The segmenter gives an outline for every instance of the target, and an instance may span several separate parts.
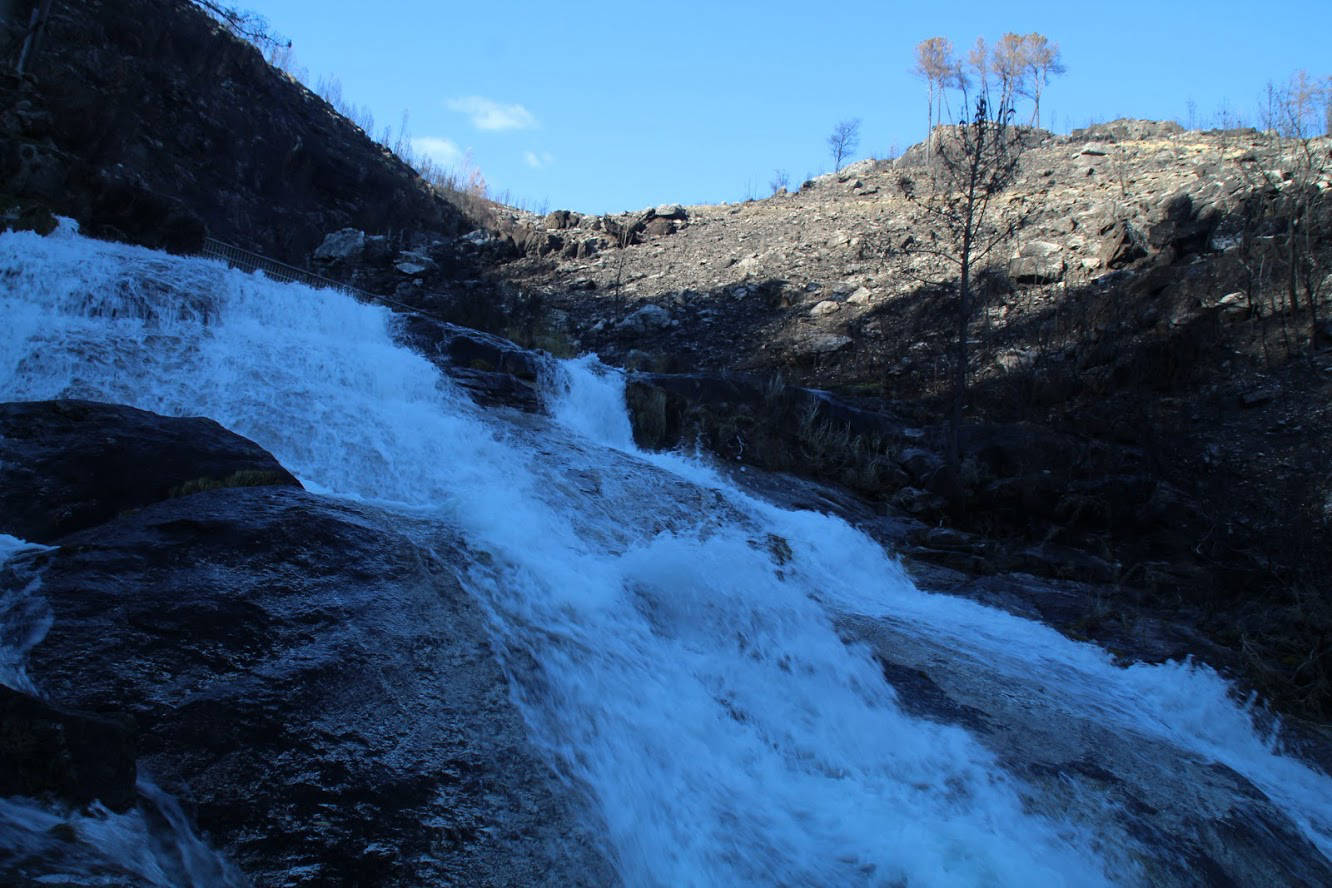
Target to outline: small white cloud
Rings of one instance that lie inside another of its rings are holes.
[[[478,129],[491,131],[533,129],[538,125],[534,115],[520,104],[502,104],[493,100],[477,96],[448,99],[446,105],[450,110],[468,115],[473,125]]]
[[[535,169],[540,169],[551,165],[555,159],[553,155],[548,152],[543,152],[539,153],[529,150],[524,153],[524,160],[527,165]]]
[[[465,152],[455,143],[447,138],[423,137],[412,139],[412,147],[415,153],[428,158],[435,163],[445,168],[456,167],[462,160]]]

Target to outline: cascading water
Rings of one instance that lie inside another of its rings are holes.
[[[426,360],[395,343],[393,315],[340,294],[274,283],[211,263],[87,240],[65,230],[45,239],[22,233],[0,237],[0,400],[83,397],[124,403],[170,415],[206,415],[271,450],[310,489],[449,526],[479,555],[462,572],[485,611],[533,737],[562,773],[595,798],[627,885],[1036,885],[1152,882],[1154,848],[1118,822],[1110,796],[1059,798],[1014,772],[1025,737],[1080,735],[1086,750],[1121,745],[1231,768],[1265,793],[1326,856],[1332,851],[1332,780],[1275,749],[1210,669],[1178,664],[1117,668],[1103,650],[1069,641],[1048,628],[966,601],[920,592],[880,546],[835,517],[780,509],[739,491],[698,460],[635,451],[624,412],[621,378],[590,359],[563,364],[551,389],[551,419],[515,419],[476,408]],[[913,715],[872,656],[870,637],[848,644],[848,620],[869,620],[880,640],[916,657],[1023,723],[993,730],[984,742],[971,727]]]

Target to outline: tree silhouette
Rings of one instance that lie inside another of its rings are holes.
[[[943,37],[931,37],[919,43],[916,48],[916,62],[914,73],[927,82],[928,102],[927,131],[927,149],[929,148],[936,120],[942,124],[946,90],[949,86],[962,85],[961,66],[955,57],[951,41]]]
[[[1061,61],[1059,45],[1052,43],[1043,35],[1033,32],[1024,36],[1023,59],[1025,67],[1024,94],[1032,98],[1034,104],[1032,122],[1034,126],[1040,128],[1040,102],[1042,94],[1051,76],[1062,74],[1067,70]]]
[[[1010,124],[1012,108],[992,103],[983,91],[974,102],[970,116],[941,134],[933,149],[935,163],[923,192],[912,178],[904,174],[898,183],[905,197],[923,212],[925,235],[902,249],[905,256],[925,255],[951,273],[934,279],[914,273],[923,283],[951,286],[956,292],[956,333],[952,404],[946,465],[955,488],[957,484],[960,455],[960,428],[967,387],[967,331],[972,311],[972,282],[976,270],[996,247],[1013,236],[1023,219],[1011,213],[1000,219],[993,205],[997,196],[1016,179],[1024,144],[1021,133]]]
[[[834,162],[834,172],[840,171],[843,161],[854,152],[859,142],[859,128],[861,122],[858,118],[839,122],[834,128],[832,133],[827,139],[827,143]]]

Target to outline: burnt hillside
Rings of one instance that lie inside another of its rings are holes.
[[[288,261],[303,262],[327,231],[351,226],[375,232],[408,231],[441,235],[458,233],[466,225],[459,210],[429,190],[414,172],[305,87],[267,64],[258,51],[187,0],[71,0],[54,4],[42,49],[22,78],[7,67],[0,75],[0,195],[10,215],[37,207],[78,219],[89,234],[179,250],[190,250],[205,234]],[[30,3],[10,3],[5,42],[14,45]]]

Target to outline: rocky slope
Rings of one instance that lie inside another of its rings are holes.
[[[54,3],[44,45],[26,77],[0,71],[0,211],[34,226],[50,211],[80,220],[86,233],[181,251],[197,250],[205,234],[281,260],[302,262],[327,231],[349,225],[383,231],[413,231],[421,237],[456,234],[468,227],[458,209],[429,189],[412,170],[300,84],[267,64],[256,48],[234,36],[195,5],[183,0],[78,1]],[[27,10],[16,4],[12,15],[26,23]],[[17,31],[17,22],[0,20],[9,36]]]

